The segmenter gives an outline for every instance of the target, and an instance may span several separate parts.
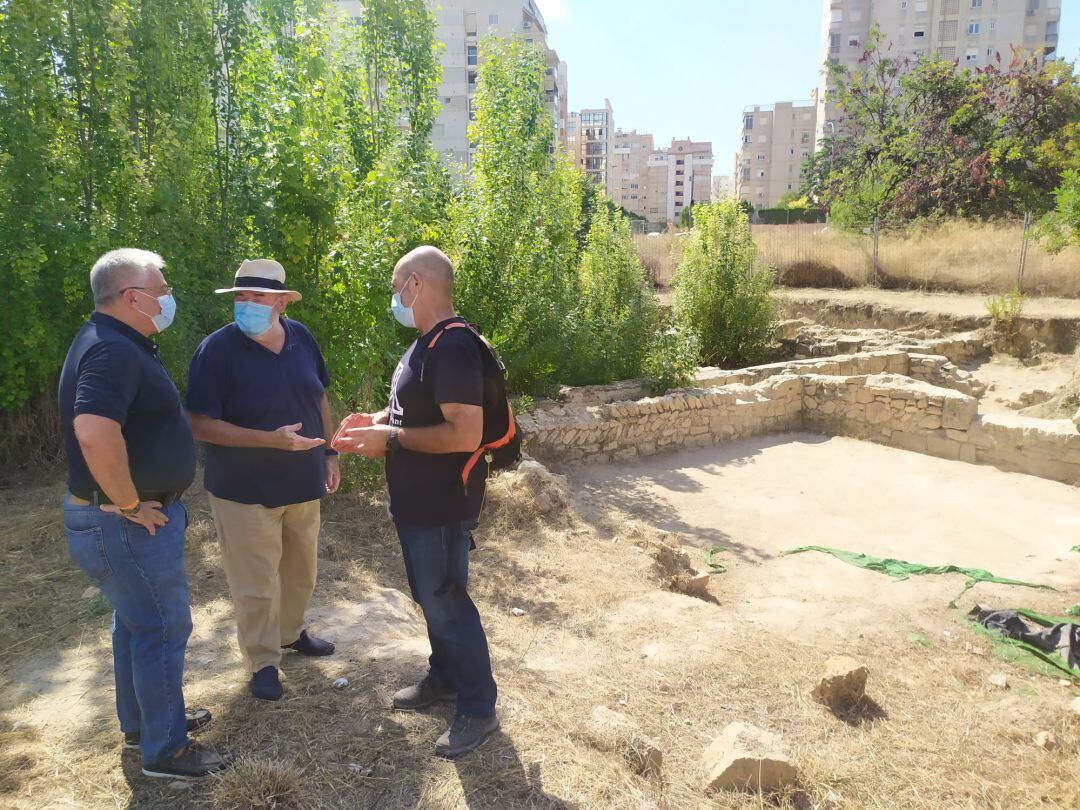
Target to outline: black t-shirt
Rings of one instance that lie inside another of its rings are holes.
[[[189,411],[250,429],[271,430],[302,422],[299,435],[311,438],[325,438],[321,407],[330,378],[317,343],[308,329],[297,320],[281,319],[286,338],[281,352],[276,354],[243,334],[235,323],[228,324],[205,338],[194,354],[189,371],[186,406]],[[246,504],[258,504],[272,508],[315,500],[325,494],[325,446],[319,446],[307,451],[291,451],[272,448],[232,447],[206,443],[205,488],[219,498]]]
[[[445,421],[439,405],[452,403],[483,406],[483,360],[477,338],[462,328],[451,329],[442,334],[434,348],[429,350],[430,341],[446,324],[463,319],[453,318],[442,322],[412,344],[399,362],[393,377],[389,410],[389,425],[407,428],[437,425]],[[386,471],[391,515],[396,524],[408,526],[440,526],[477,519],[483,505],[487,465],[481,461],[473,469],[466,489],[460,477],[471,453],[426,454],[402,448],[386,459]]]
[[[131,476],[138,493],[184,492],[194,480],[196,459],[195,444],[176,388],[160,360],[156,343],[110,315],[94,312],[76,335],[66,357],[59,384],[58,402],[68,464],[68,488],[76,496],[89,499],[100,488],[91,475],[74,432],[74,416],[86,414],[104,417],[120,423],[127,450]]]

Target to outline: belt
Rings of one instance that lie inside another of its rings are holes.
[[[161,502],[162,507],[168,506],[181,498],[183,491],[139,491],[138,496],[140,502],[153,501]],[[94,506],[109,505],[113,503],[103,492],[94,490],[89,492],[71,492],[73,502],[77,505],[90,505]]]

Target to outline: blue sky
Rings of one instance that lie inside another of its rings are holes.
[[[746,105],[808,98],[818,76],[821,0],[537,0],[549,26],[549,43],[568,64],[570,110],[602,106],[605,96],[612,102],[616,127],[653,133],[659,146],[666,146],[674,136],[713,141],[716,174],[731,173],[731,155],[739,146],[742,108]],[[1080,0],[1064,0],[1059,39],[1059,54],[1074,61],[1080,56]]]

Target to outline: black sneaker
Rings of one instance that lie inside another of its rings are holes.
[[[275,701],[280,699],[283,695],[283,690],[276,667],[268,665],[253,674],[248,685],[252,695],[259,699]]]
[[[293,643],[286,645],[282,645],[282,649],[296,651],[306,656],[312,656],[317,657],[328,656],[334,653],[336,647],[333,643],[320,639],[308,634],[307,630],[302,630],[298,639]]]
[[[425,677],[419,684],[407,687],[396,692],[393,698],[393,708],[400,711],[416,711],[442,701],[457,701],[457,692],[451,688],[441,688],[434,684],[429,677]]]
[[[497,714],[484,718],[460,716],[456,717],[448,730],[439,737],[435,745],[436,755],[448,758],[454,758],[469,752],[480,746],[491,734],[500,728],[500,724]]]
[[[186,731],[190,734],[201,730],[209,726],[212,721],[212,715],[210,711],[206,709],[195,709],[186,711]],[[136,731],[123,734],[124,738],[123,747],[127,749],[139,749],[141,737],[140,731]]]
[[[208,776],[227,768],[227,761],[219,755],[200,747],[192,741],[179,755],[143,766],[142,773],[149,777],[176,779],[194,779]]]

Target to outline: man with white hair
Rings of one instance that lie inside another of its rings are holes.
[[[170,326],[177,307],[162,272],[162,257],[145,250],[122,249],[103,254],[89,274],[96,309],[74,338],[64,364],[57,396],[69,469],[63,519],[71,558],[98,586],[114,609],[112,635],[116,706],[125,746],[141,750],[143,774],[174,779],[206,776],[225,767],[221,756],[197,747],[187,735],[211,721],[207,710],[186,713],[182,688],[185,648],[192,627],[187,579],[183,559],[187,512],[181,498],[195,474],[195,445],[175,386],[162,364],[151,336]]]

